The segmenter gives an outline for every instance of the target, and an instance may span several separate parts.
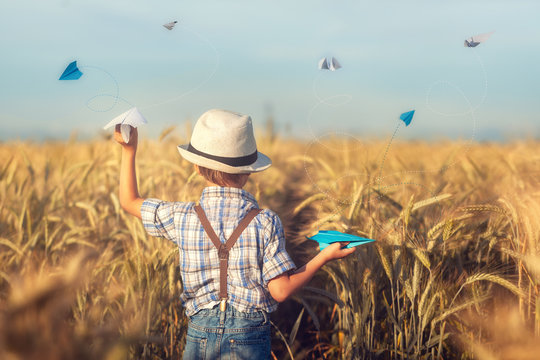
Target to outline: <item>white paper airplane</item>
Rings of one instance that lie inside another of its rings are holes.
[[[481,43],[486,41],[494,32],[493,30],[492,32],[480,34],[475,36],[473,36],[465,40],[464,45],[466,47],[475,47]]]
[[[324,57],[319,62],[319,66],[318,64],[319,69],[323,70],[329,70],[334,71],[342,67],[338,61],[333,56],[329,61],[328,59]]]
[[[179,21],[172,21],[174,22],[167,23],[162,26],[166,28],[169,30],[172,30],[174,27],[178,22]]]
[[[112,119],[108,124],[104,126],[104,129],[107,129],[118,124],[122,125],[121,126],[121,131],[122,137],[125,143],[128,143],[130,138],[131,127],[137,128],[137,126],[142,125],[147,123],[146,119],[142,115],[135,107]]]

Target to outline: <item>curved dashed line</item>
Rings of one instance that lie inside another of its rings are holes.
[[[333,131],[327,132],[319,136],[316,135],[311,124],[311,117],[313,112],[323,103],[319,102],[314,105],[310,110],[308,115],[308,119],[307,119],[311,133],[316,142],[317,142],[322,146],[331,150],[340,151],[339,149],[334,148],[330,146],[326,143],[319,141],[320,138],[331,135],[343,135],[347,137],[351,138],[360,143],[362,142],[361,139],[351,134],[340,131]],[[327,98],[326,99],[337,97],[344,95],[335,95]]]
[[[335,95],[325,98],[320,97],[317,92],[316,89],[316,83],[321,76],[322,73],[319,73],[315,79],[313,81],[312,88],[314,95],[319,102],[319,103],[327,105],[332,107],[336,107],[341,106],[346,104],[352,100],[352,96],[349,94],[339,94]],[[334,104],[335,103],[329,103],[328,100],[335,98],[339,98],[337,97],[345,97],[345,101]]]
[[[213,69],[210,75],[199,84],[191,88],[185,92],[179,95],[163,101],[141,107],[140,109],[143,110],[151,108],[173,102],[178,100],[198,90],[214,77],[219,67],[220,63],[220,56],[218,51],[214,45],[208,39],[196,32],[185,27],[183,29],[190,32],[197,37],[207,43],[214,52],[215,56],[215,64]]]
[[[479,64],[483,74],[484,84],[484,91],[482,97],[480,101],[477,105],[473,107],[468,100],[468,102],[470,105],[470,110],[458,113],[447,113],[436,111],[430,104],[430,98],[432,90],[436,85],[441,84],[445,84],[453,87],[461,93],[464,97],[468,99],[459,87],[447,81],[437,81],[432,84],[428,90],[426,94],[426,107],[434,113],[439,115],[452,117],[455,116],[463,116],[473,112],[477,110],[484,102],[487,96],[488,83],[487,74],[484,64],[476,51],[473,47],[472,50]]]
[[[400,127],[401,123],[399,121],[391,137],[390,141],[389,141],[385,150],[381,164],[379,167],[379,173],[377,178],[379,185],[379,193],[381,188],[380,187],[382,171],[383,169],[384,163],[390,147],[396,134]]]
[[[91,111],[96,112],[107,112],[111,110],[121,101],[133,107],[134,105],[129,101],[120,96],[119,84],[113,75],[104,69],[96,66],[87,65],[85,66],[80,66],[79,69],[93,69],[101,71],[108,75],[114,82],[116,89],[116,94],[101,93],[93,96],[88,99],[85,104],[85,107]],[[216,73],[220,63],[219,54],[217,50],[209,40],[197,33],[184,27],[184,29],[190,32],[200,39],[206,42],[211,47],[215,54],[216,63],[212,72],[209,77],[208,77],[199,84],[186,92],[180,95],[164,101],[142,107],[140,109],[146,109],[172,102],[177,100],[197,90],[210,80]],[[114,100],[113,104],[107,108],[99,109],[91,105],[92,101],[102,97],[112,97]],[[67,118],[70,115],[65,115],[59,119]],[[80,110],[76,110],[72,113],[75,113]]]
[[[469,151],[476,136],[477,126],[477,120],[475,114],[475,110],[484,102],[487,95],[487,74],[483,63],[475,50],[473,50],[475,55],[481,66],[484,77],[484,85],[485,83],[484,92],[481,101],[476,107],[473,107],[469,99],[463,91],[457,86],[449,82],[439,81],[435,83],[445,83],[455,89],[469,106],[470,110],[466,112],[453,114],[440,113],[434,110],[429,104],[429,96],[433,87],[433,84],[430,88],[426,96],[426,106],[432,111],[438,114],[446,116],[460,116],[470,114],[473,121],[473,127],[471,137],[465,146],[465,154]],[[447,164],[442,167],[437,169],[419,170],[411,170],[396,172],[387,176],[411,174],[415,174],[445,171],[457,163],[457,160],[448,164]],[[381,164],[379,176],[379,181],[383,179],[382,174],[382,167],[386,158],[389,148],[399,128],[400,123],[399,123],[395,130],[387,147]]]
[[[79,68],[84,69],[93,69],[101,71],[109,76],[113,81],[115,85],[116,89],[116,95],[107,94],[101,93],[103,94],[98,94],[88,99],[85,104],[88,109],[95,112],[107,112],[113,109],[117,105],[119,98],[119,87],[118,83],[113,75],[106,70],[96,66],[92,66],[88,65],[89,66],[83,66]],[[94,100],[101,97],[113,97],[114,101],[112,105],[105,109],[96,109],[89,104]],[[124,98],[122,100],[127,102]]]
[[[472,133],[465,150],[465,154],[469,151],[475,138],[476,134],[477,121],[474,113],[483,103],[487,95],[487,76],[484,65],[477,53],[474,52],[481,66],[484,77],[484,93],[478,105],[474,108],[466,95],[459,87],[448,82],[438,81],[430,87],[426,95],[426,107],[435,113],[446,116],[460,116],[470,114],[473,121],[473,126]],[[460,93],[470,109],[464,113],[447,114],[438,112],[429,105],[430,94],[434,86],[440,83],[446,83]],[[366,204],[368,204],[375,200],[383,198],[385,194],[380,190],[395,186],[408,185],[413,185],[421,187],[427,190],[434,197],[436,196],[433,191],[421,184],[410,182],[404,182],[388,185],[381,187],[381,182],[384,178],[398,174],[415,174],[447,170],[450,167],[457,163],[457,161],[444,165],[442,168],[430,170],[414,170],[397,172],[382,178],[382,172],[385,161],[391,145],[401,124],[399,121],[385,150],[379,169],[379,173],[375,183],[379,186],[378,192],[381,193],[375,199],[371,199],[371,187],[368,182],[368,200]],[[332,199],[341,205],[353,205],[357,201],[345,201],[332,196],[329,192],[322,189],[312,177],[308,169],[306,160],[308,156],[308,152],[314,142],[316,142],[330,149],[330,147],[318,140],[323,136],[317,137],[314,133],[311,122],[311,116],[314,110],[322,104],[334,107],[346,104],[352,97],[348,94],[349,100],[343,103],[331,104],[327,100],[339,97],[345,95],[336,95],[323,99],[317,94],[315,86],[318,76],[313,82],[313,92],[318,101],[311,109],[308,116],[308,122],[311,131],[315,138],[308,146],[304,155],[304,170],[313,185],[328,198]],[[344,133],[334,132],[332,134],[344,134],[359,142],[362,142],[352,135]],[[335,180],[334,185],[341,179],[351,175],[345,175]],[[436,221],[439,222],[442,215],[442,208]],[[440,206],[439,201],[436,199],[435,205]],[[374,222],[375,225],[381,230],[383,229]],[[342,210],[340,209],[334,214],[336,215]],[[320,224],[316,227],[320,228]]]

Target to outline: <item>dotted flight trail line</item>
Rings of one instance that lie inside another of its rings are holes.
[[[317,102],[313,105],[308,114],[307,120],[310,131],[312,135],[316,142],[323,146],[327,148],[332,149],[329,145],[318,140],[326,135],[317,136],[312,124],[311,120],[314,112],[322,105],[326,105],[332,107],[337,107],[342,106],[348,103],[352,100],[352,96],[349,94],[340,94],[334,95],[324,98],[319,95],[316,89],[316,87],[318,80],[321,76],[320,72],[313,81],[312,86],[312,90]],[[348,133],[332,131],[332,132],[328,134],[337,135],[343,135],[352,138],[360,144],[362,140]],[[335,103],[329,101],[336,99],[340,99],[340,98],[344,99],[339,102]]]
[[[482,96],[478,104],[473,107],[468,98],[458,86],[451,83],[447,81],[437,81],[432,84],[429,88],[426,94],[426,106],[429,110],[438,115],[451,117],[468,115],[470,113],[474,113],[484,103],[487,96],[488,82],[487,77],[487,73],[483,62],[481,58],[478,54],[476,48],[469,48],[473,53],[477,61],[480,66],[483,76],[483,82],[484,84]],[[466,99],[469,106],[469,110],[462,112],[450,113],[440,112],[434,109],[430,104],[430,98],[434,87],[439,85],[447,85],[452,87],[459,92]]]
[[[106,94],[99,94],[92,97],[86,102],[86,106],[92,111],[99,112],[106,112],[112,110],[117,104],[119,99],[120,100],[133,107],[133,104],[119,96],[119,88],[118,83],[114,77],[106,70],[93,66],[86,66],[83,68],[92,68],[103,71],[105,73],[113,80],[116,86],[116,95]],[[199,89],[214,77],[220,64],[220,58],[219,53],[214,45],[209,40],[198,33],[183,26],[184,30],[189,32],[201,40],[208,44],[213,51],[215,56],[215,64],[210,75],[198,84],[181,94],[162,101],[140,107],[139,110],[145,110],[176,101],[198,90]],[[109,108],[103,109],[96,109],[89,105],[94,100],[100,97],[113,97],[114,103]]]
[[[401,123],[401,121],[399,121],[387,145],[380,165],[379,168],[377,180],[379,185],[379,193],[381,190],[381,180],[382,172],[385,160],[391,145],[400,127]]]
[[[85,107],[92,112],[104,113],[113,110],[121,101],[131,107],[136,107],[133,103],[120,96],[120,88],[118,82],[112,74],[103,68],[96,66],[87,65],[85,66],[80,66],[80,69],[91,69],[100,71],[106,74],[114,83],[116,90],[114,94],[100,93],[93,96],[86,100]],[[145,110],[176,101],[198,90],[212,78],[214,77],[220,64],[220,59],[219,54],[215,46],[207,39],[198,33],[187,28],[183,27],[184,30],[189,32],[201,40],[208,44],[215,54],[215,65],[210,75],[201,82],[184,93],[162,101],[141,107],[139,107],[139,110]],[[102,108],[98,108],[92,105],[93,101],[99,98],[108,98],[106,97],[112,98],[113,102],[110,106]],[[82,107],[63,116],[57,117],[54,121],[60,121],[67,118],[72,118],[82,110]]]
[[[177,101],[197,91],[213,78],[217,72],[220,65],[220,55],[218,51],[211,41],[205,37],[196,32],[185,27],[182,27],[182,29],[189,32],[207,44],[213,50],[215,58],[215,62],[214,67],[212,71],[208,77],[195,86],[189,89],[185,92],[179,95],[177,95],[168,99],[151,104],[143,106],[138,109],[144,110],[156,107],[173,102]]]
[[[111,79],[114,84],[116,89],[115,94],[111,94],[103,93],[97,94],[87,99],[84,105],[79,108],[72,111],[64,115],[56,117],[52,122],[59,122],[65,119],[77,118],[81,111],[85,108],[93,112],[104,113],[110,111],[116,107],[120,101],[133,107],[132,103],[120,96],[120,91],[118,82],[112,74],[106,70],[100,67],[96,66],[88,65],[83,66],[79,66],[80,69],[85,70],[96,70],[101,72],[107,75]],[[104,98],[106,97],[113,98],[113,103],[109,107],[103,108],[98,108],[93,106],[92,103],[95,100],[99,98]]]
[[[119,100],[123,101],[130,105],[132,105],[128,101],[120,97],[119,93],[120,94],[118,82],[112,74],[106,70],[100,67],[87,65],[79,68],[84,69],[94,69],[102,72],[109,76],[115,84],[116,92],[114,95],[104,93],[98,94],[90,98],[86,102],[86,107],[90,110],[96,112],[107,112],[113,109],[117,105]],[[91,103],[96,99],[103,97],[113,97],[113,102],[111,106],[107,108],[99,109],[92,106]]]
[[[473,125],[471,137],[465,146],[464,155],[469,151],[476,136],[477,124],[475,112],[484,102],[487,95],[487,74],[483,63],[474,49],[472,49],[480,65],[484,79],[484,88],[481,100],[475,107],[460,87],[446,81],[438,81],[431,85],[426,95],[426,107],[431,111],[437,114],[445,116],[463,116],[467,115],[471,116]],[[336,95],[325,98],[323,98],[316,92],[316,83],[320,75],[313,80],[313,93],[318,102],[313,106],[308,115],[308,123],[314,139],[308,146],[304,155],[304,170],[312,184],[316,189],[322,193],[329,199],[336,201],[341,207],[336,206],[335,216],[339,215],[343,207],[347,205],[356,205],[357,200],[352,199],[352,194],[347,200],[339,199],[320,187],[309,172],[306,158],[310,158],[308,154],[311,147],[316,142],[328,148],[331,148],[319,140],[324,136],[316,136],[312,124],[311,120],[313,112],[322,104],[333,107],[341,106],[351,101],[352,97],[348,94]],[[409,185],[421,187],[434,197],[437,195],[434,192],[423,185],[413,182],[404,182],[382,186],[382,180],[387,177],[398,175],[403,176],[407,174],[418,174],[432,172],[439,172],[455,165],[458,161],[447,164],[442,168],[438,168],[423,170],[412,170],[397,172],[383,177],[382,175],[384,164],[393,141],[396,136],[402,122],[399,121],[387,145],[379,167],[378,175],[376,179],[376,186],[378,186],[378,196],[371,199],[372,184],[367,184],[368,199],[367,204],[385,197],[387,195],[381,190],[398,186]],[[453,87],[462,97],[468,106],[470,110],[457,113],[446,113],[435,110],[430,103],[431,93],[434,86],[444,84]],[[331,133],[335,135],[345,135],[355,140],[356,142],[361,143],[361,140],[349,134],[335,132]],[[434,203],[440,208],[436,222],[440,221],[442,214],[442,208],[438,200]],[[328,101],[339,98],[342,97],[346,100],[338,103],[332,103]],[[333,182],[336,186],[342,177]],[[380,231],[384,228],[380,225],[376,224]],[[322,225],[318,222],[318,228]],[[347,151],[352,150],[348,147]]]
[[[320,104],[323,104],[328,106],[335,107],[341,106],[346,104],[352,100],[352,96],[349,94],[339,94],[331,96],[326,98],[322,98],[318,93],[316,89],[319,78],[323,75],[320,72],[315,78],[313,81],[312,86],[313,94]],[[344,99],[343,101],[338,103],[332,103],[327,101],[333,99],[343,97]]]
[[[458,116],[470,115],[473,121],[473,126],[471,136],[466,145],[463,154],[465,154],[469,151],[476,136],[477,122],[475,112],[483,103],[487,95],[487,74],[483,63],[477,53],[473,50],[477,60],[480,65],[484,78],[484,88],[481,100],[476,106],[473,106],[471,102],[462,89],[456,85],[446,81],[437,81],[429,88],[426,97],[426,107],[433,112],[440,115],[453,117]],[[437,111],[429,104],[431,92],[435,84],[445,84],[452,87],[458,92],[469,107],[468,111],[457,113],[445,113]],[[379,175],[377,179],[379,188],[379,194],[385,195],[381,191],[382,170],[391,144],[392,143],[401,124],[401,122],[399,122],[387,145],[379,170]],[[455,160],[449,164],[447,164],[442,168],[438,168],[422,170],[413,170],[397,172],[388,176],[396,175],[417,174],[435,172],[439,172],[442,170],[446,170],[457,163],[459,161]],[[438,218],[439,222],[442,214],[442,208]],[[420,185],[415,183],[410,183],[410,185]],[[436,195],[431,192],[432,197]]]
[[[317,103],[313,106],[308,114],[308,119],[307,119],[311,133],[314,138],[318,138],[313,128],[311,119],[314,111],[321,105],[325,105],[336,108],[337,107],[342,106],[348,103],[352,100],[352,96],[349,94],[338,94],[334,95],[324,98],[319,95],[316,89],[318,81],[322,75],[320,72],[314,79],[312,83],[312,88],[313,94],[317,100]],[[329,102],[336,99],[343,99],[338,102]],[[344,133],[339,133],[342,135],[349,135]],[[320,143],[324,146],[325,144]],[[337,132],[332,132],[335,134]]]
[[[471,136],[465,145],[463,153],[465,155],[470,149],[476,137],[477,127],[477,120],[475,112],[484,102],[487,95],[487,85],[488,87],[487,74],[484,64],[474,48],[471,48],[478,62],[482,71],[484,87],[482,97],[479,103],[474,107],[468,97],[460,87],[448,81],[437,81],[432,84],[428,90],[426,96],[426,107],[431,111],[441,116],[454,117],[470,115],[472,120],[472,127]],[[430,104],[431,93],[434,86],[442,84],[452,87],[457,93],[459,93],[470,109],[464,112],[448,113],[440,112],[434,109]],[[457,160],[445,165],[443,168],[437,168],[421,170],[411,170],[398,172],[388,175],[389,176],[395,175],[416,174],[435,172],[439,172],[442,170],[446,170],[454,165],[458,162]],[[399,122],[386,148],[380,168],[379,179],[382,180],[382,169],[390,146],[402,122]]]

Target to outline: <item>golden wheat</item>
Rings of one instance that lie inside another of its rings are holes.
[[[385,158],[384,169],[379,162],[384,143],[361,144],[337,138],[309,144],[269,136],[258,140],[259,147],[272,158],[274,166],[260,175],[251,175],[247,188],[262,206],[278,211],[286,227],[287,247],[299,265],[313,255],[317,246],[304,237],[318,229],[335,229],[377,239],[377,243],[358,248],[352,257],[327,265],[309,287],[280,308],[273,319],[276,330],[273,345],[273,357],[365,359],[377,358],[402,359],[471,358],[493,352],[492,337],[485,332],[470,332],[476,322],[467,317],[490,318],[500,298],[510,299],[517,307],[523,326],[518,329],[532,343],[540,334],[539,260],[540,256],[540,185],[538,163],[530,160],[530,155],[540,151],[540,143],[465,146],[457,143],[395,143]],[[181,357],[187,322],[178,299],[183,287],[177,271],[178,253],[175,245],[147,236],[140,222],[124,213],[117,198],[119,147],[110,140],[95,140],[87,142],[0,144],[0,352],[1,359],[105,358],[170,359]],[[196,201],[204,185],[189,163],[179,157],[174,146],[186,140],[171,128],[164,130],[158,140],[141,140],[137,162],[141,195],[169,200]],[[506,342],[502,349],[509,352],[513,345]]]

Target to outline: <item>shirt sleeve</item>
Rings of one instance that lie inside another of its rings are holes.
[[[175,235],[174,212],[175,202],[168,202],[156,199],[150,199],[145,199],[141,207],[141,216],[144,228],[151,236],[167,238],[169,240],[177,243]]]
[[[284,230],[281,221],[277,215],[273,214],[271,217],[271,222],[264,233],[267,235],[264,251],[262,272],[264,284],[266,287],[270,280],[288,271],[297,268],[285,249],[285,241]]]

